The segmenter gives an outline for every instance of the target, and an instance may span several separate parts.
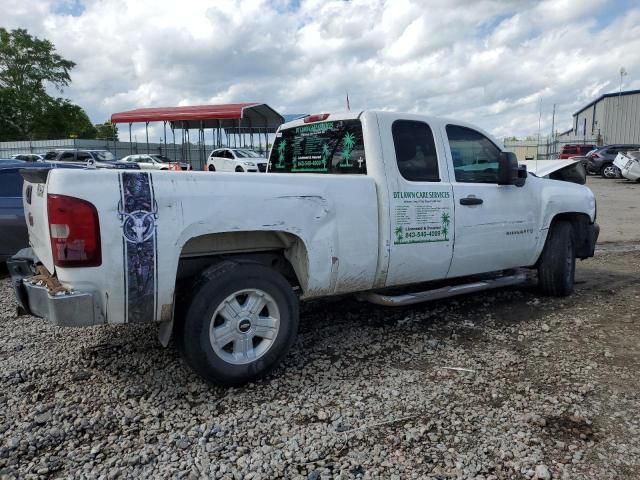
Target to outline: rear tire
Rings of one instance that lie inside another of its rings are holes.
[[[603,167],[601,172],[602,176],[602,177],[610,179],[616,178],[620,178],[621,174],[619,168],[612,164],[608,164]]]
[[[259,379],[269,374],[287,354],[296,337],[299,320],[298,300],[288,282],[277,272],[261,264],[245,261],[224,261],[206,269],[195,283],[191,302],[188,307],[180,333],[176,338],[181,344],[179,348],[187,364],[197,373],[209,382],[226,385],[238,385]]]
[[[572,294],[574,290],[575,268],[576,255],[574,234],[572,226],[569,222],[561,221],[552,224],[538,265],[538,278],[539,286],[543,293],[550,296],[564,297]]]

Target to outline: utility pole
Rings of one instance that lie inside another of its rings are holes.
[[[542,100],[540,97],[539,102],[539,120],[538,131],[536,149],[536,169],[537,167],[537,162],[539,155],[540,140],[541,130],[541,126],[542,106]]]
[[[551,129],[551,136],[552,148],[555,150],[555,137],[554,133],[555,123],[555,116],[556,104],[553,104],[552,118]],[[553,153],[557,153],[555,151]]]

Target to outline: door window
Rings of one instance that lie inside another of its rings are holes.
[[[64,152],[60,157],[59,161],[73,161],[75,158],[75,153],[73,152]]]
[[[396,120],[392,126],[392,132],[398,169],[404,178],[411,181],[440,182],[438,166],[438,162],[433,134],[429,126],[424,122],[409,120]]]
[[[88,161],[93,159],[93,158],[90,153],[86,152],[78,152],[78,153],[77,157],[78,161]]]
[[[446,130],[450,146],[456,181],[468,183],[497,183],[497,178],[500,150],[494,143],[481,133],[469,128],[455,125],[447,125]]]

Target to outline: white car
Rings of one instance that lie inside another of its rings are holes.
[[[619,152],[614,161],[614,165],[620,169],[622,176],[630,180],[640,182],[640,151],[630,151],[626,152]]]
[[[137,154],[135,155],[130,155],[123,158],[119,161],[124,162],[137,163],[140,167],[140,169],[147,170],[190,170],[191,166],[186,163],[173,161],[165,156],[158,154]]]
[[[206,165],[206,170],[211,171],[240,172],[266,172],[268,162],[266,158],[254,151],[249,149],[221,148],[212,151],[207,160]]]

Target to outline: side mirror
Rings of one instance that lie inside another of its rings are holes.
[[[521,188],[525,183],[527,175],[527,171],[525,166],[519,166],[516,155],[512,152],[501,152],[500,155],[498,169],[498,185],[514,185]]]

